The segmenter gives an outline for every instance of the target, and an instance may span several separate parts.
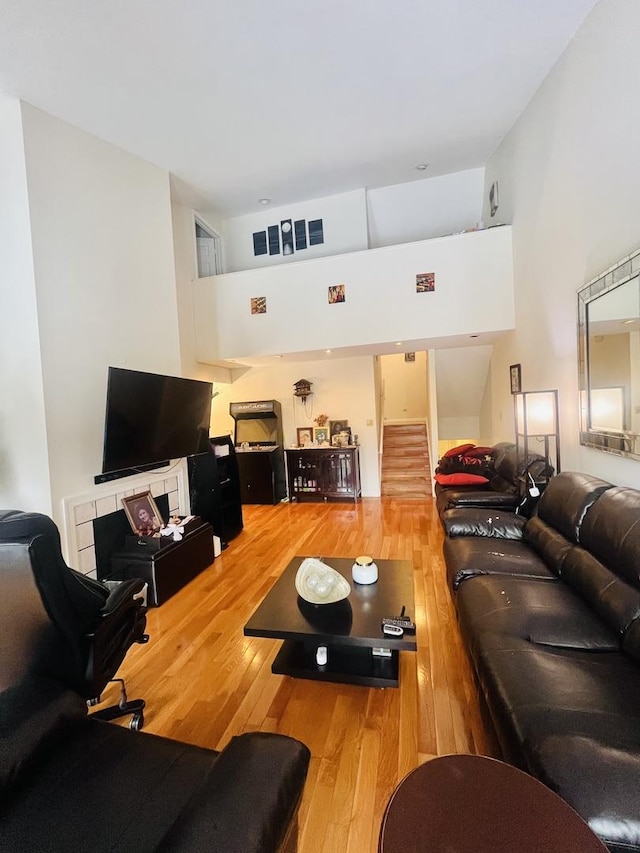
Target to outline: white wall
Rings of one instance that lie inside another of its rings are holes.
[[[383,416],[385,422],[402,421],[417,421],[426,422],[428,414],[427,383],[427,355],[425,351],[414,352],[416,361],[410,362],[405,361],[404,353],[380,356],[382,378],[384,385],[384,405]]]
[[[492,366],[493,424],[513,424],[512,401],[509,392],[509,363],[522,363],[523,390],[559,389],[562,466],[565,470],[579,470],[619,483],[640,487],[640,463],[579,446],[577,367],[576,290],[640,244],[640,173],[637,164],[640,141],[640,113],[636,107],[640,83],[640,53],[637,46],[640,29],[640,4],[635,0],[600,0],[572,43],[486,167],[485,199],[492,181],[499,180],[500,204],[496,219],[513,222],[517,330],[496,344]]]
[[[427,239],[476,228],[481,219],[484,169],[474,169],[461,172],[375,189],[368,190],[367,197],[369,232],[369,244],[371,248]]]
[[[267,207],[255,214],[228,219],[225,224],[225,269],[230,272],[269,266],[287,264],[292,262],[364,249],[368,247],[365,191],[361,189],[352,192],[281,207]],[[298,251],[289,256],[277,255],[254,255],[253,242],[253,232],[266,230],[270,226],[280,225],[281,220],[287,219],[308,221],[318,219],[323,220],[324,243]]]
[[[195,284],[195,308],[198,359],[211,363],[222,358],[239,358],[400,341],[408,342],[447,336],[490,332],[514,328],[512,275],[511,228],[506,227],[303,262],[276,268],[265,268],[201,279]],[[435,291],[416,293],[416,273],[435,272]],[[346,302],[338,304],[328,304],[328,285],[345,284]],[[267,314],[250,314],[250,298],[266,296]]]
[[[36,109],[23,104],[23,122],[44,389],[53,513],[59,517],[62,497],[87,490],[101,469],[107,366],[112,365],[179,375],[180,361],[168,173]]]
[[[20,104],[16,99],[0,99],[0,242],[2,307],[0,314],[0,507],[22,509],[51,513],[51,502],[47,456],[47,439],[44,412],[41,361],[28,203]]]
[[[222,393],[213,402],[212,435],[233,434],[235,423],[229,414],[229,403],[275,399],[281,403],[285,446],[296,444],[296,427],[314,427],[314,419],[321,413],[327,414],[331,420],[347,420],[354,435],[359,436],[362,490],[363,496],[380,496],[380,487],[378,471],[374,366],[374,358],[333,359],[327,356],[326,360],[297,363],[285,362],[266,368],[254,368],[228,386],[217,385]],[[306,406],[301,399],[293,396],[293,386],[301,377],[312,382],[312,396],[308,396]]]

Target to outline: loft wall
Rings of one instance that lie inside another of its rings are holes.
[[[513,293],[510,225],[498,228],[290,264],[199,279],[194,286],[194,307],[198,360],[211,364],[221,359],[235,359],[401,341],[407,342],[500,331],[513,328]],[[416,293],[416,274],[435,272],[435,291]],[[328,304],[328,286],[339,284],[346,286],[346,300],[340,304]],[[249,301],[256,296],[266,298],[266,313],[252,314]]]
[[[521,362],[523,390],[559,389],[561,454],[565,470],[579,470],[618,483],[640,487],[640,463],[578,445],[577,322],[576,293],[579,288],[640,244],[640,182],[636,156],[640,145],[640,114],[635,106],[640,85],[640,54],[637,47],[640,30],[640,4],[635,0],[600,0],[566,51],[486,167],[484,220],[491,221],[485,204],[489,186],[498,180],[500,203],[497,217],[513,223],[514,273],[516,305],[516,330],[496,343],[492,363],[493,423],[513,423],[512,401],[509,391],[509,364]]]
[[[32,256],[26,169],[20,103],[14,99],[0,99],[0,248],[2,288],[2,309],[0,313],[0,394],[2,401],[0,412],[0,505],[5,508],[31,509],[51,513],[51,501],[47,454],[47,446],[35,282]]]

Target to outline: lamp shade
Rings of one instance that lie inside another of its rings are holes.
[[[528,392],[517,395],[516,410],[517,432],[530,436],[539,435],[552,435],[556,433],[556,396],[554,391],[545,391],[541,392]]]

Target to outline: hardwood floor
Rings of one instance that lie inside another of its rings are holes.
[[[497,754],[483,724],[469,665],[462,645],[446,584],[442,553],[442,533],[432,499],[422,501],[382,498],[335,504],[286,504],[244,507],[245,529],[215,561],[213,565],[161,607],[148,612],[149,645],[133,647],[119,673],[126,678],[129,696],[146,698],[145,731],[220,750],[233,735],[252,730],[276,731],[298,738],[308,745],[313,755],[300,812],[299,853],[375,853],[383,810],[397,783],[417,765],[437,755],[458,752]],[[353,557],[365,553],[375,557],[411,559],[414,569],[418,653],[401,652],[401,683],[398,689],[376,689],[292,679],[271,674],[270,667],[280,641],[243,637],[243,626],[286,565],[296,554]],[[116,691],[110,689],[102,698],[113,701]]]

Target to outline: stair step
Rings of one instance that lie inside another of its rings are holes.
[[[417,471],[410,468],[382,468],[382,480],[422,480],[424,483],[431,479],[430,473],[426,471]]]
[[[427,470],[429,467],[429,459],[428,454],[421,454],[417,455],[390,456],[384,455],[382,462],[382,471],[389,470],[407,469],[410,470]]]
[[[431,489],[416,487],[413,488],[404,484],[385,484],[381,490],[382,496],[413,497],[432,497]]]

